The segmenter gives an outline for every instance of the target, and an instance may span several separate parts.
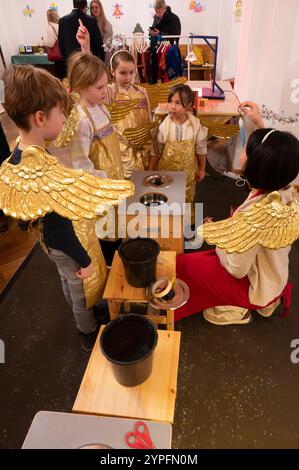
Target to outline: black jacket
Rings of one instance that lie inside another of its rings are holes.
[[[181,23],[179,17],[173,13],[172,13],[171,9],[168,5],[165,13],[162,18],[158,18],[155,14],[154,18],[153,27],[159,30],[162,34],[167,35],[180,35],[181,33]]]
[[[59,31],[58,35],[59,47],[62,55],[65,60],[76,50],[80,50],[80,45],[77,40],[76,37],[79,25],[79,18],[81,19],[84,25],[88,29],[90,36],[90,46],[93,54],[103,60],[104,60],[104,54],[102,37],[96,19],[83,13],[84,12],[75,8],[71,13],[59,19]]]

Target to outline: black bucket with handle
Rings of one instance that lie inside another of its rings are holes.
[[[127,282],[132,286],[140,288],[149,286],[155,279],[156,275],[157,260],[160,250],[160,246],[156,241],[150,238],[137,238],[135,239],[130,239],[123,242],[119,248],[119,255],[123,263]]]
[[[150,320],[143,316],[135,314],[125,314],[118,317],[107,324],[102,333],[100,339],[100,347],[103,354],[111,364],[115,378],[120,384],[129,387],[137,386],[144,382],[151,374],[153,361],[153,356],[158,340],[158,336],[156,327]]]

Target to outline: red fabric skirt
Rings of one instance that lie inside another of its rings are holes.
[[[174,312],[175,321],[176,321],[211,307],[230,305],[255,310],[265,307],[256,305],[250,303],[248,295],[250,283],[247,276],[241,279],[237,279],[227,272],[221,265],[215,249],[177,256],[177,277],[186,282],[190,290],[190,296],[189,300],[185,305]],[[286,287],[282,293],[266,305],[269,305],[284,295],[285,314],[290,307],[291,295],[291,290],[292,286],[288,283]]]

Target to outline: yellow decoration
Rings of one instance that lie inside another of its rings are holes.
[[[80,114],[78,109],[76,105],[74,105],[68,117],[65,122],[62,130],[54,143],[55,146],[58,147],[63,148],[67,146],[75,133],[78,129],[80,124]]]
[[[217,222],[206,223],[198,228],[198,236],[203,238],[210,244],[215,245],[219,248],[226,250],[227,253],[243,253],[249,250],[257,244],[269,249],[279,249],[291,245],[299,236],[299,202],[297,193],[294,189],[294,198],[292,202],[285,204],[282,200],[280,193],[275,191],[268,194],[253,205],[251,209],[245,212],[236,212],[231,218]]]
[[[160,83],[152,85],[145,83],[141,85],[146,89],[149,99],[151,110],[157,107],[159,103],[168,102],[168,96],[170,91],[175,85],[182,84],[187,82],[187,77],[180,77],[176,79],[165,83]]]
[[[22,153],[22,159],[20,164],[16,165],[9,164],[9,159],[4,162],[0,168],[0,207],[6,215],[26,221],[40,218],[51,212],[54,212],[73,221],[81,219],[95,219],[95,214],[108,207],[119,204],[119,200],[130,196],[135,192],[133,183],[123,180],[116,181],[107,179],[102,179],[80,170],[69,169],[59,164],[56,158],[37,146],[29,146]]]
[[[195,55],[197,59],[198,60],[192,61],[192,65],[196,65],[200,66],[205,63],[204,57],[203,54],[203,50],[201,46],[199,45],[193,45],[193,49],[192,47],[193,52]]]

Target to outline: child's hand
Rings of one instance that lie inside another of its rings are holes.
[[[206,217],[203,219],[203,224],[208,223],[214,222],[213,221],[213,217],[208,217],[210,216]]]
[[[81,47],[82,52],[85,52],[90,53],[90,37],[89,32],[85,26],[84,25],[81,19],[79,19],[79,27],[76,36],[77,41],[78,41]]]
[[[260,112],[259,107],[255,102],[250,101],[246,101],[242,102],[239,109],[244,112],[245,115],[255,124],[257,128],[264,128],[264,124],[262,116]]]
[[[78,278],[83,280],[88,278],[92,276],[94,272],[94,269],[91,262],[90,265],[85,268],[83,268],[81,267],[76,273],[76,275]]]
[[[203,169],[201,169],[198,171],[197,180],[200,182],[204,179],[205,175],[205,170]]]

